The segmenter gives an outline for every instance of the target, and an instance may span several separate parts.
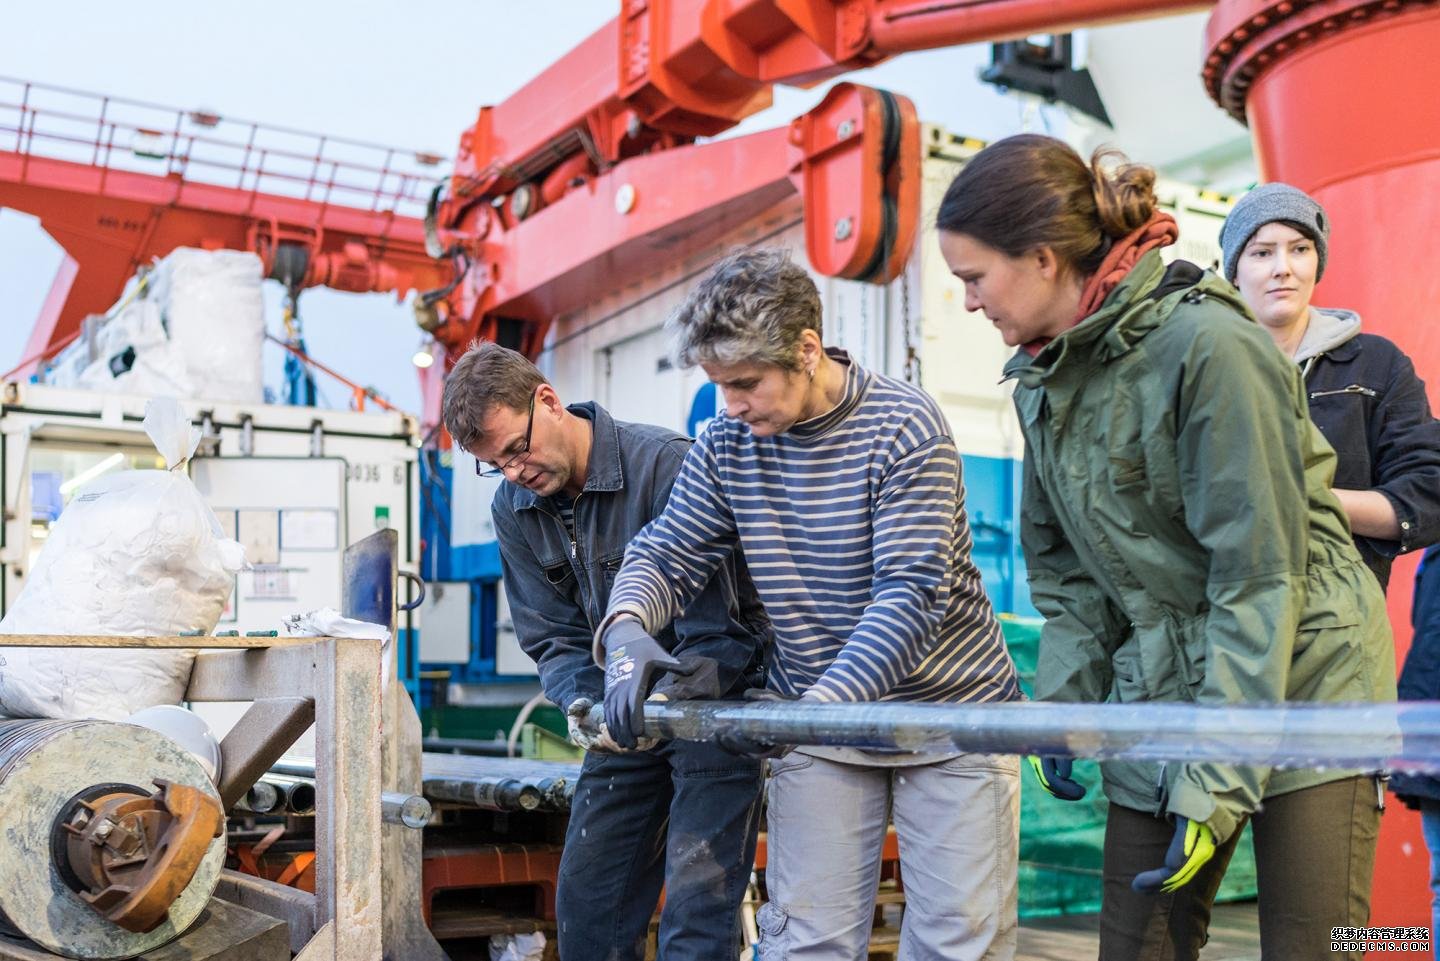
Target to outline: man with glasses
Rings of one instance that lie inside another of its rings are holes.
[[[520,354],[494,344],[480,344],[465,353],[446,380],[443,420],[456,446],[474,455],[478,474],[504,478],[491,506],[513,620],[520,646],[535,660],[546,696],[567,713],[572,740],[587,750],[574,799],[559,874],[557,910],[561,961],[640,957],[663,882],[667,896],[660,922],[659,957],[671,961],[735,958],[738,910],[753,862],[761,782],[760,762],[731,755],[713,744],[679,741],[641,743],[634,751],[620,748],[602,727],[597,735],[581,726],[601,697],[634,713],[651,695],[677,700],[732,695],[761,684],[759,666],[770,628],[738,553],[710,580],[692,603],[648,645],[635,645],[604,674],[592,658],[591,645],[628,543],[664,507],[691,441],[663,428],[616,421],[596,402],[566,406],[538,369]]]

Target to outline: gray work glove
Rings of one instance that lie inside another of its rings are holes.
[[[681,655],[679,659],[681,670],[663,675],[656,683],[647,701],[717,700],[722,694],[718,672],[718,665],[714,659],[700,655]]]
[[[644,731],[643,703],[649,696],[656,680],[666,674],[692,674],[699,668],[699,662],[683,663],[662,647],[644,628],[637,618],[619,615],[602,630],[601,642],[605,652],[605,681],[604,706],[605,722],[613,740],[623,747],[634,748]]]
[[[581,697],[572,702],[566,709],[566,716],[569,740],[586,751],[594,750],[604,753],[627,753],[628,749],[622,747],[612,739],[602,718],[597,728],[590,723],[590,716],[595,703],[589,698]],[[656,744],[658,740],[651,738],[639,738],[635,750],[648,750]]]

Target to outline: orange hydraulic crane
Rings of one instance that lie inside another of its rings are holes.
[[[714,235],[798,190],[804,201],[808,260],[822,274],[883,282],[899,274],[918,227],[919,126],[907,99],[841,83],[814,109],[787,127],[732,140],[701,143],[770,105],[774,83],[809,86],[909,51],[1026,34],[1038,30],[1205,8],[1195,0],[1003,0],[952,2],[911,0],[627,0],[615,20],[605,25],[503,103],[481,109],[474,125],[461,135],[455,168],[429,220],[433,253],[450,252],[468,271],[425,324],[452,350],[477,337],[507,341],[533,355],[540,348],[550,319],[585,302],[597,279],[622,280],[657,261],[682,259]]]
[[[804,201],[808,260],[826,274],[884,282],[901,269],[917,231],[918,125],[905,98],[845,83],[787,128],[719,142],[702,142],[768,105],[772,84],[813,85],[904,52],[1209,8],[1204,0],[620,0],[618,15],[506,101],[483,109],[460,140],[452,174],[418,211],[423,173],[383,188],[400,153],[382,153],[358,191],[314,145],[293,150],[286,177],[265,176],[246,136],[226,169],[235,182],[220,188],[196,182],[199,137],[189,129],[219,118],[177,114],[172,123],[124,128],[102,111],[97,133],[78,138],[82,156],[51,160],[37,155],[36,113],[21,96],[12,126],[0,102],[0,204],[36,213],[69,254],[26,353],[51,349],[89,311],[108,305],[137,263],[180,243],[257,249],[273,276],[361,289],[421,289],[416,318],[455,356],[475,336],[538,353],[551,318],[585,302],[597,279],[623,284],[657,263],[682,259],[719,233],[797,190]],[[1432,102],[1440,83],[1440,0],[1220,0],[1209,25],[1202,80],[1221,107],[1253,126],[1262,172],[1313,192],[1329,209],[1336,235],[1320,297],[1359,310],[1370,330],[1392,338],[1431,376],[1432,403],[1440,407],[1440,329],[1431,315],[1440,299],[1440,242],[1430,220],[1440,204],[1440,116]],[[1374,923],[1420,925],[1429,917],[1418,820],[1393,806],[1385,820]],[[164,173],[140,174],[115,163],[119,133],[158,143]],[[1397,564],[1390,601],[1401,656],[1407,647],[1412,561]],[[426,371],[426,420],[435,423],[444,364]],[[1158,105],[1156,123],[1173,122]]]
[[[824,274],[881,281],[895,277],[908,255],[918,222],[918,123],[907,99],[845,84],[789,127],[731,141],[697,144],[769,105],[773,83],[811,85],[903,52],[1053,28],[1202,8],[1195,0],[1039,0],[625,0],[618,16],[502,104],[484,109],[464,135],[445,191],[432,194],[423,228],[419,209],[439,158],[142,104],[0,79],[0,186],[0,204],[36,214],[68,254],[25,353],[41,356],[74,332],[83,316],[108,306],[138,265],[179,245],[236,247],[260,252],[269,275],[297,287],[322,284],[349,290],[422,290],[416,317],[454,356],[474,337],[501,340],[534,355],[553,316],[584,302],[596,278],[625,278],[665,257],[682,257],[703,239],[799,190],[805,201],[809,260]],[[84,107],[43,108],[37,93],[79,97]]]

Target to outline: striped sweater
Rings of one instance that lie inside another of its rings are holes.
[[[971,537],[964,507],[960,460],[947,423],[935,402],[917,388],[864,370],[840,350],[829,355],[847,367],[844,393],[837,407],[776,437],[758,438],[741,421],[719,416],[703,433],[680,469],[666,510],[632,540],[611,595],[609,613],[634,613],[651,632],[669,621],[701,587],[738,541],[776,634],[769,686],[785,694],[832,700],[1000,701],[1020,698],[1013,668],[978,571],[970,559]]]

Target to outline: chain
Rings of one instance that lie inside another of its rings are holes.
[[[904,345],[904,378],[906,382],[918,385],[921,383],[921,361],[912,339],[912,328],[909,269],[901,274],[902,325]]]

